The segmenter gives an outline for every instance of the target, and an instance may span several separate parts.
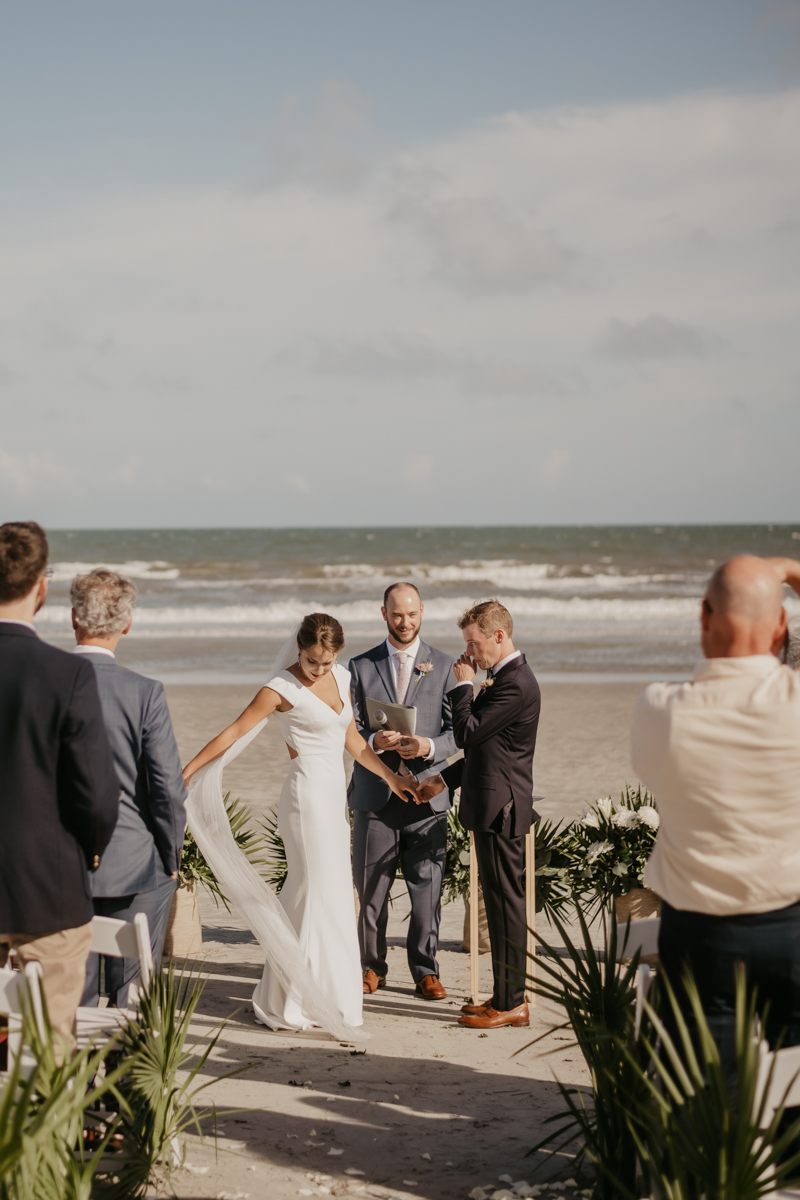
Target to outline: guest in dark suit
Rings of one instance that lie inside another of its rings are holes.
[[[540,688],[523,654],[512,646],[513,623],[509,611],[495,599],[469,609],[459,620],[467,650],[453,667],[457,685],[449,694],[456,745],[464,750],[465,757],[443,770],[438,778],[425,781],[420,793],[422,800],[436,795],[446,787],[461,787],[459,816],[464,827],[474,832],[475,846],[491,941],[494,984],[493,996],[483,1005],[464,1005],[460,1024],[479,1029],[530,1024],[523,980],[526,969],[527,919],[523,875],[525,864],[525,837],[534,821],[532,767],[540,709]],[[487,671],[487,678],[473,698],[473,683],[478,667]]]
[[[103,719],[95,675],[89,663],[40,641],[32,620],[47,599],[47,540],[43,530],[32,521],[0,525],[0,966],[4,966],[12,949],[22,965],[35,960],[42,966],[44,990],[53,1027],[68,1049],[74,1045],[75,1014],[83,989],[93,913],[89,873],[98,868],[117,821],[119,789]]]
[[[439,978],[437,955],[443,877],[446,855],[448,794],[420,806],[400,800],[381,779],[356,764],[348,794],[350,807],[355,810],[353,871],[360,902],[358,927],[365,994],[385,985],[387,971],[386,942],[389,895],[400,862],[412,907],[407,939],[408,965],[419,996],[430,1001],[447,997]],[[456,751],[448,691],[453,684],[452,658],[424,642],[419,635],[424,608],[416,586],[400,582],[387,588],[381,612],[389,630],[385,642],[350,661],[352,704],[357,728],[394,771],[437,774]],[[407,739],[392,731],[369,732],[366,709],[366,698],[417,707],[416,736]]]
[[[176,886],[185,825],[185,789],[178,752],[162,684],[123,667],[114,658],[118,642],[130,631],[137,590],[132,583],[111,570],[101,568],[75,578],[71,588],[72,618],[78,644],[74,654],[86,657],[95,669],[104,718],[121,789],[119,820],[100,867],[91,880],[95,914],[131,921],[138,912],[148,917],[154,961],[160,960],[171,902]],[[127,1008],[129,986],[138,971],[136,960],[105,958],[105,984],[110,1004]],[[92,953],[89,958],[83,1004],[97,1004],[100,988],[100,958]]]

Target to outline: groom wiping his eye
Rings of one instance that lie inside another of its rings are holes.
[[[386,942],[389,896],[400,862],[411,902],[407,947],[408,964],[418,995],[427,1000],[444,999],[447,994],[439,979],[437,955],[442,889],[447,843],[447,810],[452,802],[448,791],[428,803],[402,802],[380,778],[356,765],[347,797],[354,811],[353,872],[360,903],[358,930],[365,994],[385,986],[387,973]],[[387,625],[387,638],[379,645],[350,661],[352,707],[358,729],[394,771],[438,774],[456,751],[451,708],[447,693],[454,687],[453,658],[425,643],[419,636],[424,609],[418,589],[412,583],[396,583],[387,588],[381,613]],[[366,698],[416,707],[416,737],[406,737],[391,731],[369,732]]]

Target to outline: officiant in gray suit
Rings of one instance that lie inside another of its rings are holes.
[[[412,905],[406,946],[409,965],[418,995],[429,1001],[447,997],[439,978],[437,956],[442,887],[447,845],[447,812],[452,800],[447,790],[424,805],[400,800],[381,779],[356,764],[348,792],[349,806],[355,810],[353,857],[354,879],[360,902],[358,929],[365,994],[387,985],[386,934],[390,891],[400,863]],[[418,589],[411,583],[395,583],[386,590],[382,612],[389,634],[384,642],[350,661],[352,704],[357,727],[376,752],[383,755],[392,770],[426,776],[438,773],[456,751],[448,691],[454,687],[453,658],[425,643],[419,636],[424,608]],[[416,736],[408,738],[389,730],[370,731],[366,708],[367,698],[416,707]]]
[[[74,653],[88,656],[95,670],[102,711],[121,790],[118,823],[97,871],[91,877],[94,913],[131,922],[138,912],[147,915],[154,961],[160,961],[171,901],[175,891],[186,822],[185,811],[186,788],[183,781],[180,760],[162,684],[121,666],[114,655],[119,641],[130,629],[137,590],[129,580],[103,567],[74,579],[70,591],[73,625],[78,643]],[[127,1008],[129,986],[139,970],[136,960],[105,958],[105,982],[110,1004]],[[82,1005],[98,1004],[100,984],[99,956],[90,953]]]

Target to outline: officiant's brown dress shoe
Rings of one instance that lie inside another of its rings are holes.
[[[530,1023],[527,1002],[503,1013],[489,1006],[480,1013],[463,1015],[458,1022],[461,1026],[480,1029],[489,1029],[510,1026],[528,1027]]]
[[[417,984],[415,990],[417,995],[426,1000],[439,1000],[447,997],[447,993],[437,976],[431,974],[423,977]]]
[[[363,990],[364,994],[372,994],[379,988],[386,988],[386,978],[377,975],[375,971],[368,969],[363,971]]]
[[[492,1007],[492,998],[490,998],[479,1004],[468,1003],[463,1005],[461,1008],[461,1013],[468,1015],[479,1015],[485,1012],[488,1008]]]

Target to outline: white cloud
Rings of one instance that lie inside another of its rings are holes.
[[[523,292],[564,279],[570,275],[578,257],[575,252],[563,245],[552,231],[538,229],[528,221],[503,211],[496,201],[481,198],[459,197],[428,207],[417,205],[403,205],[398,208],[398,216],[420,232],[430,244],[434,254],[434,277],[451,286],[468,291],[499,292]]]
[[[702,330],[685,323],[657,315],[651,315],[638,321],[630,322],[615,318],[610,320],[598,343],[598,351],[607,357],[633,360],[703,358],[716,341],[713,337]]]
[[[289,142],[278,181],[259,190],[227,185],[182,192],[54,198],[46,212],[6,195],[0,232],[2,360],[15,368],[4,403],[0,487],[41,498],[46,520],[95,523],[100,504],[108,522],[267,520],[286,491],[286,523],[363,521],[365,480],[374,492],[385,480],[387,440],[403,438],[403,461],[419,454],[478,464],[490,454],[494,412],[509,428],[506,470],[493,490],[433,488],[402,511],[408,521],[777,519],[795,512],[793,450],[798,440],[796,330],[800,316],[795,234],[800,188],[800,90],[767,95],[695,96],[660,102],[511,114],[435,142],[375,151],[358,97],[329,96],[325,119]],[[747,405],[734,418],[753,465],[747,483],[713,451],[737,397]],[[109,464],[136,462],[135,483],[114,492],[85,466],[93,453]],[[536,474],[545,486],[530,514],[520,503]],[[301,462],[300,475],[281,455],[288,444]],[[70,416],[56,426],[45,415],[56,409]],[[203,488],[212,475],[229,486]]]

